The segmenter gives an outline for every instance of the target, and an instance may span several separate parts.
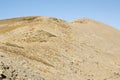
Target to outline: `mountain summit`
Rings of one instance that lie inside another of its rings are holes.
[[[86,18],[74,20],[73,22],[69,22],[59,19],[50,17],[36,16],[32,16],[30,17],[25,17],[9,19],[4,20],[0,20],[0,80],[54,80],[120,80],[120,31],[113,28],[107,25],[97,21],[89,19],[84,19]]]

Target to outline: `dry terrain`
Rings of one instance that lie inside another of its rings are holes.
[[[120,80],[120,31],[100,22],[94,20],[86,19],[86,18],[74,20],[73,22],[67,22],[63,20],[55,18],[50,17],[36,16],[32,16],[30,17],[25,17],[9,19],[4,20],[0,20],[0,80]]]

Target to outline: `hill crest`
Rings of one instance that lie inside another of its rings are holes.
[[[34,16],[30,16],[32,17],[13,18],[15,19],[0,20],[0,75],[2,75],[6,76],[6,80],[10,79],[21,80],[21,79],[28,80],[28,79],[33,80],[69,80],[103,80],[120,80],[119,74],[120,74],[119,68],[120,66],[120,57],[119,59],[120,53],[120,31],[115,29],[100,22],[95,21],[90,19],[79,19],[72,21],[74,22],[69,22],[59,19],[50,17]],[[3,77],[1,76],[0,76],[1,79]]]

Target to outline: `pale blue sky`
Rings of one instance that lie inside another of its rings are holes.
[[[120,0],[0,0],[0,19],[12,18],[16,17],[29,16],[49,16],[58,18],[63,19],[69,21],[71,21],[78,18],[83,18],[83,17],[92,19],[97,20],[110,25],[118,29],[120,29]]]

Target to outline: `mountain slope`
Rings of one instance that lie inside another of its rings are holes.
[[[10,78],[14,80],[47,80],[98,80],[119,80],[120,78],[120,58],[119,60],[120,52],[120,31],[112,28],[112,27],[96,21],[88,19],[79,19],[69,23],[63,20],[57,19],[58,18],[33,16],[31,17],[27,17],[17,18],[6,20],[1,20],[0,23],[0,58],[1,66],[0,71],[2,75],[6,76],[6,80]]]

